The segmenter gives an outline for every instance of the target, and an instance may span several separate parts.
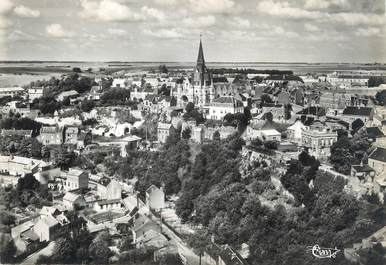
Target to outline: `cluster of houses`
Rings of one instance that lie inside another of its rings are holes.
[[[219,74],[206,67],[202,44],[200,40],[197,63],[192,74],[173,72],[156,74],[148,72],[111,76],[111,88],[129,89],[131,101],[136,102],[135,108],[128,110],[138,121],[138,127],[119,122],[117,113],[126,107],[101,107],[105,113],[99,115],[97,110],[82,114],[89,119],[97,118],[100,127],[89,126],[86,131],[80,129],[81,121],[60,119],[57,111],[53,117],[42,117],[37,110],[30,109],[30,105],[49,91],[49,87],[34,87],[26,89],[20,87],[0,88],[0,97],[13,97],[15,100],[0,109],[4,115],[11,111],[43,123],[38,133],[27,130],[1,130],[1,136],[13,136],[34,137],[47,148],[54,150],[58,146],[65,146],[80,153],[107,148],[117,150],[122,157],[127,156],[130,150],[142,148],[142,138],[131,134],[131,127],[139,128],[144,122],[144,113],[157,114],[159,118],[156,128],[157,146],[164,144],[172,133],[190,130],[190,141],[200,144],[218,137],[224,139],[239,131],[237,124],[224,122],[239,116],[250,119],[242,135],[247,143],[259,138],[262,142],[275,142],[277,152],[299,153],[304,149],[324,163],[331,155],[331,147],[338,139],[339,131],[347,131],[350,137],[357,129],[364,131],[373,145],[373,150],[368,157],[368,162],[352,166],[351,175],[367,183],[371,182],[373,191],[379,194],[386,193],[386,107],[375,106],[370,98],[359,91],[351,92],[347,88],[367,87],[370,77],[385,74],[378,72],[359,72],[306,75],[252,73],[246,74]],[[151,217],[166,207],[164,189],[151,184],[146,191],[143,202],[135,193],[124,188],[126,184],[105,176],[98,176],[78,168],[63,170],[46,161],[12,155],[0,157],[0,176],[13,176],[17,179],[31,173],[40,183],[47,186],[53,195],[53,206],[45,206],[12,229],[11,233],[19,254],[34,252],[44,242],[50,242],[66,233],[71,221],[67,217],[68,211],[81,211],[85,222],[91,232],[97,232],[107,227],[110,232],[123,235],[130,233],[133,237],[133,244],[137,247],[149,246],[156,249],[155,260],[165,253],[178,253],[177,249],[163,233]],[[247,247],[237,252],[229,246],[218,245],[212,239],[212,245],[204,255],[207,264],[242,265],[248,254]],[[60,103],[69,99],[69,108],[85,100],[99,101],[103,93],[101,77],[94,80],[99,85],[91,87],[91,91],[81,94],[74,90],[64,91],[55,96]],[[198,122],[194,118],[184,119],[189,101],[194,104],[194,108],[207,122]],[[93,144],[85,145],[86,134],[91,134]],[[26,100],[26,104],[19,105],[16,99],[18,95]]]

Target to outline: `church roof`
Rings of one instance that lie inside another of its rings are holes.
[[[197,62],[197,67],[202,66],[200,67],[205,67],[205,62],[203,50],[202,45],[201,39],[200,38],[199,48]]]

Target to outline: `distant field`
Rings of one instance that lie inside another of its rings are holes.
[[[50,67],[44,67],[30,66],[32,67],[24,66],[19,67],[17,66],[8,67],[6,66],[0,66],[0,73],[9,74],[32,74],[30,75],[39,74],[60,73],[67,73],[72,71],[72,68],[68,68]]]

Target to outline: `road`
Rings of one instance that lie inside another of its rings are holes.
[[[21,262],[21,264],[36,264],[36,262],[39,256],[42,255],[48,256],[52,255],[54,249],[55,243],[56,242],[50,242],[46,247],[34,253],[33,253],[26,258],[26,259]]]
[[[166,226],[162,224],[162,231],[175,243],[179,250],[182,255],[186,258],[187,262],[188,265],[199,265],[199,256],[194,253],[192,249],[187,246],[182,239],[178,237],[175,233]],[[203,261],[205,260],[203,258],[201,264],[205,265],[207,264]]]

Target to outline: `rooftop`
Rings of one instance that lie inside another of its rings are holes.
[[[372,108],[366,107],[354,107],[348,106],[350,107],[346,107],[343,112],[343,115],[347,115],[364,116],[370,116],[372,111]]]
[[[222,96],[224,97],[220,97],[213,100],[213,103],[222,104],[231,104],[235,107],[243,107],[243,103],[239,100],[238,101],[235,97],[229,96]]]
[[[386,149],[384,148],[379,147],[377,148],[369,155],[369,159],[371,159],[379,161],[384,162],[386,163]]]
[[[59,132],[59,128],[55,126],[44,126],[46,127],[42,127],[40,131],[40,133],[48,133],[52,134],[53,133],[57,133]]]
[[[354,168],[356,172],[371,172],[375,170],[368,165],[366,164],[364,165],[353,165],[352,168]]]

